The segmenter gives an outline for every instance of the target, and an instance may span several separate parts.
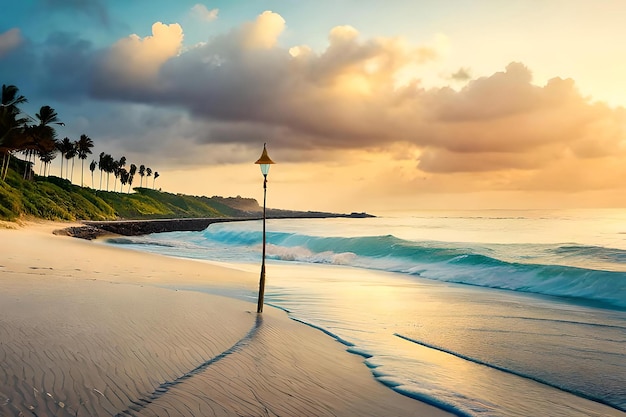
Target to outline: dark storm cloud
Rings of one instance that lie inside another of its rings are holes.
[[[32,103],[42,100],[66,101],[71,98],[82,97],[87,97],[90,88],[94,63],[98,52],[93,48],[92,43],[81,38],[76,33],[62,32],[53,32],[43,41],[36,44],[29,40],[25,39],[15,48],[0,58],[0,82],[17,85]]]
[[[62,32],[57,32],[50,35],[46,41],[41,47],[41,65],[45,70],[42,76],[43,83],[41,84],[42,90],[45,94],[63,100],[72,97],[84,97],[87,89],[91,82],[91,76],[95,54],[91,43],[74,34]]]
[[[21,88],[27,85],[34,87],[32,81],[36,77],[38,58],[34,50],[30,41],[22,37],[18,29],[13,29],[0,35],[0,50],[4,45],[4,53],[0,53],[0,83],[16,85]],[[19,42],[15,42],[16,36],[19,36]]]

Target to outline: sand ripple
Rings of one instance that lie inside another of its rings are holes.
[[[134,405],[138,410],[145,404],[137,398],[148,398],[155,388],[176,380],[228,350],[246,335],[254,323],[254,315],[246,312],[247,304],[203,294],[144,286],[92,281],[57,282],[53,283],[34,279],[29,283],[22,277],[23,290],[14,290],[0,294],[0,363],[0,416],[31,415],[46,416],[111,416]]]

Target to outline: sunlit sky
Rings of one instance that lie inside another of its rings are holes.
[[[101,151],[160,172],[156,187],[172,193],[253,197],[262,202],[262,176],[254,161],[260,156],[264,141],[275,164],[268,175],[268,207],[308,210],[378,212],[382,210],[597,207],[626,207],[626,41],[626,1],[518,0],[383,1],[368,0],[178,1],[144,0],[23,0],[4,3],[0,15],[0,83],[17,85],[30,102],[22,108],[32,115],[43,105],[53,106],[66,126],[58,128],[59,138],[87,135],[95,141],[94,160]],[[52,175],[60,175],[60,158],[52,162]],[[73,179],[80,182],[78,163]]]

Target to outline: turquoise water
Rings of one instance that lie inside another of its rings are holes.
[[[266,302],[289,312],[291,317],[322,330],[344,343],[347,350],[364,356],[364,364],[380,382],[405,395],[431,403],[461,415],[482,416],[625,416],[626,411],[626,214],[613,210],[595,211],[514,211],[389,213],[374,219],[271,220],[267,224],[268,255]],[[140,237],[113,239],[111,243],[135,249],[218,262],[257,272],[261,253],[261,222],[217,223],[202,232],[165,233]],[[254,301],[256,294],[230,293]]]

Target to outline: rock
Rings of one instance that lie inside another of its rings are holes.
[[[53,231],[53,234],[57,235],[61,235],[74,237],[88,240],[92,240],[96,238],[101,236],[110,234],[111,233],[96,227],[85,225],[87,226],[70,227]]]

